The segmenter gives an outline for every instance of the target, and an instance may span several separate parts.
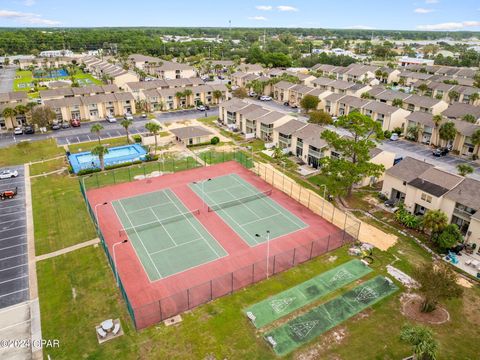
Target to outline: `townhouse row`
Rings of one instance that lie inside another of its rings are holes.
[[[133,54],[128,57],[128,62],[131,68],[137,68],[145,72],[150,75],[155,76],[161,79],[170,80],[175,79],[196,77],[197,75],[195,68],[189,65],[165,60],[160,58],[138,54]]]
[[[383,180],[382,193],[390,199],[395,201],[404,203],[405,209],[414,214],[421,216],[429,210],[441,210],[447,215],[449,223],[457,225],[464,236],[467,243],[475,243],[478,249],[480,245],[480,181],[445,172],[425,162],[407,157],[386,171]]]
[[[93,56],[87,56],[80,59],[81,62],[85,65],[85,69],[94,76],[101,79],[105,80],[121,88],[127,83],[130,82],[139,81],[139,75],[132,71],[125,69],[119,65],[111,63]]]

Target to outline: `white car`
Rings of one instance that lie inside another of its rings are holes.
[[[398,141],[399,139],[399,135],[396,133],[392,133],[390,139],[390,141]]]
[[[107,122],[111,123],[115,123],[117,121],[115,117],[112,115],[107,115],[105,119]]]
[[[124,119],[127,120],[134,120],[133,115],[129,113],[127,113],[124,115]]]
[[[248,95],[251,97],[255,97],[258,95],[256,93],[252,91],[251,93],[250,91]]]
[[[22,135],[23,133],[23,129],[20,127],[16,127],[14,130],[14,135]]]
[[[269,96],[261,96],[260,99],[262,101],[270,101],[273,99]]]
[[[13,178],[18,176],[18,171],[14,170],[8,170],[8,169],[0,172],[0,179],[4,179]]]
[[[204,105],[199,105],[198,107],[197,105],[197,110],[201,111],[205,111],[206,109]]]

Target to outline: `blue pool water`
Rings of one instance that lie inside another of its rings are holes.
[[[53,78],[64,77],[68,76],[68,72],[67,71],[63,69],[58,69],[60,70],[44,71],[42,70],[38,71],[34,71],[33,76],[35,78]]]
[[[140,160],[144,160],[147,153],[145,149],[140,144],[135,144],[131,145],[108,148],[109,152],[104,157],[105,166],[108,166],[123,163],[131,162]],[[100,167],[100,163],[98,157],[93,155],[89,151],[69,155],[68,158],[74,172],[77,173],[81,170]]]

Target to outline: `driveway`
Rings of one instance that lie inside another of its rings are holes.
[[[404,157],[409,156],[413,158],[427,162],[452,173],[457,173],[456,166],[460,164],[467,164],[473,167],[475,170],[473,174],[469,175],[469,177],[480,180],[480,164],[472,161],[449,155],[442,157],[434,157],[432,154],[432,149],[428,146],[403,140],[395,141],[387,141],[389,140],[383,142],[379,147],[385,150],[396,153],[399,156]]]
[[[9,169],[14,169],[19,172],[19,176],[11,179],[4,179],[0,180],[0,191],[17,188],[18,194],[12,199],[0,200],[0,309],[23,302],[29,299],[28,264],[28,256],[26,228],[26,218],[24,176],[24,169],[22,165],[17,167],[9,167]]]

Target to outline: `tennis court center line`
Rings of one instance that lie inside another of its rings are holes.
[[[295,225],[297,227],[302,228],[307,227],[307,223],[306,225],[302,220],[302,226],[300,226],[288,216],[280,211],[284,217],[285,218]],[[274,209],[276,208],[262,197],[260,199],[266,204],[273,209],[278,212],[279,212],[279,209]],[[235,179],[236,182],[240,184],[246,188],[248,188],[245,184],[241,183],[235,176],[231,176]]]
[[[184,245],[188,244],[202,240],[204,239],[202,238],[196,238],[196,239],[183,243],[179,245],[173,246],[163,249],[156,251],[151,253],[151,255],[155,255],[159,253],[164,252],[168,250],[174,249]]]
[[[199,236],[201,236],[204,241],[217,257],[218,258],[222,257],[218,254],[218,253],[209,243],[199,231],[191,222],[189,218],[184,214],[184,216],[190,225],[191,226],[192,226]],[[178,204],[174,203],[167,192],[166,191],[166,196],[173,202],[178,211],[179,209],[180,213],[181,211],[177,205]],[[177,200],[181,202],[181,201],[173,192],[173,194]],[[208,231],[208,230],[204,228],[209,234],[213,239],[215,239]],[[200,222],[197,223],[199,223],[203,226]]]
[[[229,218],[236,224],[239,226],[240,230],[243,230],[247,236],[253,240],[255,244],[259,244],[255,238],[256,237],[251,236],[248,232],[244,231],[240,224],[223,209],[220,208],[219,211],[220,212],[224,214]],[[213,206],[220,204],[216,202],[207,194],[209,193],[205,192],[204,191],[203,196],[207,197],[213,203],[212,206]],[[243,240],[243,236],[234,229],[233,227],[229,226],[239,237]],[[248,243],[247,241],[247,245],[250,247],[253,247]],[[192,186],[197,187],[197,184],[193,184]]]
[[[259,220],[261,219],[261,216],[260,216],[248,206],[244,203],[240,203],[239,205],[242,205],[244,207],[258,218],[256,219]],[[242,199],[235,196],[237,195],[232,194],[229,190],[224,191],[234,197],[232,200],[233,201]],[[257,199],[252,199],[252,201],[255,200]],[[256,194],[251,194],[254,195],[258,195]]]
[[[243,227],[247,225],[271,218],[282,214],[277,212],[277,213],[261,218],[251,221],[249,221],[240,225],[241,226]]]
[[[152,264],[160,277],[161,278],[163,278],[156,265],[153,261],[141,238],[138,234],[136,230],[137,229],[134,229],[139,241],[146,252],[149,259]],[[149,277],[148,273],[146,269],[141,260],[141,258],[137,252],[136,253],[135,247],[132,242],[132,247],[133,247],[137,256],[137,257],[142,265],[146,274],[148,278]],[[128,220],[133,227],[133,224],[128,216],[128,215],[120,199],[118,202],[120,205]],[[115,213],[116,213],[116,209],[112,206],[114,209]],[[120,219],[120,217],[116,214],[118,218]]]
[[[160,204],[154,205],[139,209],[130,211],[130,214],[146,210],[146,209],[150,209],[160,207],[166,206],[171,204],[169,203],[162,203],[164,204]]]
[[[169,237],[172,241],[175,246],[177,246],[177,244],[174,240],[170,233],[169,233],[165,227],[161,222],[161,221],[157,216],[154,211],[150,208],[149,209],[154,216],[157,220],[160,225],[164,230]]]

